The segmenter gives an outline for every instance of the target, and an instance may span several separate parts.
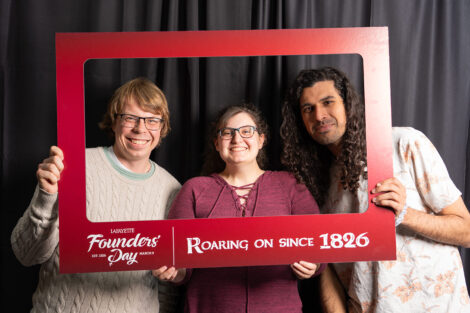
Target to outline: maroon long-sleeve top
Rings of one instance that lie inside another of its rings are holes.
[[[185,312],[222,312],[226,313],[237,312],[301,312],[301,303],[297,289],[297,280],[288,264],[282,266],[266,266],[207,268],[188,269],[185,279],[187,290],[185,308]],[[244,216],[264,216],[314,214],[319,213],[318,204],[305,186],[297,183],[294,177],[286,172],[277,172],[267,171],[258,178],[250,192],[245,204],[246,210],[241,207],[236,191],[226,181],[216,174],[191,179],[186,182],[172,204],[168,218],[173,219],[206,218],[241,217],[245,210]]]

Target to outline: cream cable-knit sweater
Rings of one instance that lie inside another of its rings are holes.
[[[26,266],[41,264],[38,286],[33,296],[33,308],[31,312],[70,312],[85,313],[124,312],[169,312],[174,308],[176,297],[175,288],[159,284],[157,279],[153,277],[150,271],[134,271],[72,274],[60,274],[58,248],[59,235],[58,224],[57,194],[50,194],[37,188],[29,206],[12,232],[11,240],[13,251],[20,262]],[[176,179],[152,161],[153,173],[139,177],[126,174],[113,163],[103,148],[86,149],[87,217],[94,222],[133,220],[149,220],[165,218],[169,207],[180,186]]]

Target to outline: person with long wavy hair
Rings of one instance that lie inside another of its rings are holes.
[[[336,159],[341,171],[340,181],[344,187],[352,192],[356,191],[359,186],[360,175],[367,179],[366,164],[366,151],[364,113],[364,107],[361,102],[360,98],[347,78],[343,73],[330,67],[319,70],[303,70],[297,77],[289,90],[282,110],[283,120],[281,127],[281,135],[284,145],[282,156],[282,164],[295,175],[297,179],[305,184],[320,205],[324,203],[329,183],[329,172],[333,159]],[[312,86],[319,81],[333,81],[335,88],[343,100],[346,113],[346,130],[342,139],[342,148],[337,156],[333,156],[326,146],[313,140],[305,127],[299,107],[299,101],[304,89]]]
[[[264,151],[268,133],[268,128],[258,109],[252,105],[244,104],[227,107],[219,113],[213,126],[208,142],[209,147],[203,171],[206,176],[195,177],[185,183],[172,205],[168,218],[178,219],[201,218],[224,218],[231,217],[248,218],[255,216],[310,214],[320,213],[313,197],[305,186],[298,183],[293,175],[284,171],[266,171]],[[297,287],[297,280],[309,278],[322,272],[324,266],[304,261],[299,261],[289,265],[184,269],[164,266],[153,271],[154,275],[162,280],[186,285],[185,312],[226,312],[302,312],[302,306]]]
[[[371,191],[373,204],[392,210],[395,214],[397,261],[383,261],[330,264],[320,277],[320,295],[325,312],[421,312],[432,308],[433,312],[470,312],[470,303],[461,261],[457,246],[470,247],[470,215],[462,199],[461,194],[450,179],[446,168],[435,147],[421,132],[409,127],[392,127],[394,177],[378,182]],[[318,201],[322,213],[362,213],[368,209],[368,196],[364,106],[345,74],[331,66],[319,69],[303,70],[298,75],[287,94],[282,111],[284,120],[281,126],[281,137],[285,143],[281,161],[294,174],[299,182],[304,182]]]

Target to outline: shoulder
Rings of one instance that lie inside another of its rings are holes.
[[[266,175],[264,181],[270,184],[275,184],[281,186],[283,190],[289,191],[293,189],[298,191],[302,191],[307,189],[305,185],[301,183],[299,183],[293,174],[289,172],[285,171],[267,171],[265,175]]]
[[[176,178],[165,169],[156,163],[152,161],[151,161],[154,165],[156,170],[155,171],[156,176],[160,182],[164,183],[165,184],[179,188],[181,187],[181,185]]]
[[[218,189],[222,186],[214,176],[200,176],[196,177],[193,177],[188,180],[183,184],[182,191],[188,192],[191,191],[198,194],[203,192],[206,190],[214,190]]]
[[[402,144],[406,144],[414,142],[430,142],[429,140],[422,132],[411,127],[393,127],[392,130],[392,134],[394,142]]]
[[[220,185],[217,180],[214,176],[197,176],[199,177],[194,177],[189,179],[185,182],[183,186],[190,187],[196,189],[204,189],[208,187],[212,187]]]
[[[266,180],[274,182],[280,182],[284,184],[295,184],[296,180],[293,174],[289,172],[285,171],[266,171],[265,176],[266,174]]]
[[[393,127],[392,132],[395,154],[400,154],[402,158],[408,159],[411,155],[426,154],[438,155],[437,150],[431,141],[420,131],[410,127]]]

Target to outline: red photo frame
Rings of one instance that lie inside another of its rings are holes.
[[[388,31],[386,27],[364,28],[306,29],[215,31],[93,33],[56,33],[58,144],[65,153],[65,167],[59,185],[60,191],[59,204],[60,234],[59,240],[60,273],[155,269],[162,265],[171,265],[188,268],[288,264],[301,260],[316,262],[342,262],[376,260],[391,260],[396,258],[394,215],[390,210],[377,207],[369,201],[369,208],[365,213],[320,215],[178,220],[136,221],[92,223],[86,217],[84,82],[84,63],[90,59],[208,57],[343,54],[359,54],[363,57],[364,88],[368,166],[368,191],[379,181],[393,176]],[[122,238],[129,244],[113,248],[99,242],[100,237],[104,240]],[[153,244],[135,244],[145,242]]]

